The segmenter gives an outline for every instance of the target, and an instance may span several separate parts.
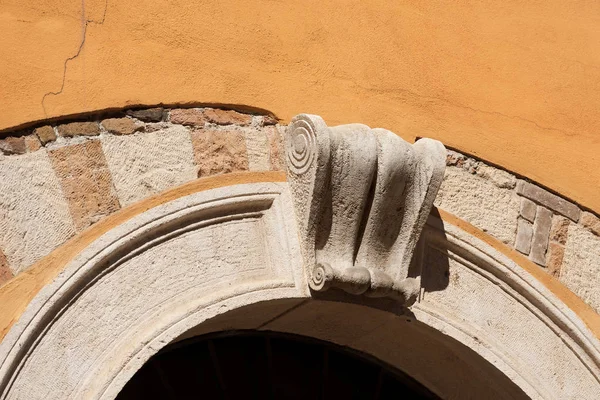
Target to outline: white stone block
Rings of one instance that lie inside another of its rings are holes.
[[[18,156],[3,157],[0,164],[0,244],[6,256],[14,275],[20,272],[49,253],[73,235],[75,230],[67,203],[46,151],[43,150]]]
[[[104,136],[101,140],[106,158],[121,205],[126,206],[147,197],[189,181],[196,178],[196,168],[194,164],[192,145],[188,129],[180,126],[175,126],[163,130],[126,136]]]

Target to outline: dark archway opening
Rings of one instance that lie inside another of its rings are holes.
[[[118,400],[141,399],[294,399],[302,400],[321,399],[439,399],[435,395],[406,374],[365,354],[327,342],[301,336],[261,331],[235,331],[196,337],[168,346],[155,355],[134,375],[118,396]]]

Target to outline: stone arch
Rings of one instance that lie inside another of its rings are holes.
[[[559,284],[538,279],[523,262],[517,263],[483,234],[444,214],[430,216],[424,230],[415,261],[423,266],[419,300],[408,308],[393,299],[356,296],[339,291],[311,292],[289,184],[268,173],[240,177],[237,181],[207,190],[198,184],[151,199],[117,224],[100,232],[77,252],[59,274],[36,295],[0,344],[0,371],[2,398],[112,398],[148,359],[167,344],[191,335],[231,328],[262,329],[305,334],[363,351],[402,369],[436,393],[449,398],[476,397],[484,392],[508,396],[521,392],[532,398],[596,398],[600,390],[600,350],[594,328],[598,316],[585,314],[585,308]],[[426,346],[429,339],[446,344],[450,356],[441,360],[413,349]],[[470,366],[474,374],[461,377],[472,381],[457,386],[456,375],[462,373],[458,365]],[[432,362],[447,362],[447,367],[433,372],[425,367]],[[261,312],[248,312],[248,307],[259,307]]]

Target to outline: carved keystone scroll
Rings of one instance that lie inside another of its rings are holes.
[[[289,125],[286,136],[288,178],[293,195],[295,209],[302,237],[304,255],[307,262],[310,287],[316,291],[324,291],[333,286],[356,295],[363,294],[374,297],[394,297],[406,304],[415,300],[420,288],[420,277],[413,273],[409,274],[409,267],[415,247],[443,178],[445,166],[446,150],[440,142],[424,138],[412,145],[386,129],[372,129],[364,125],[356,124],[328,127],[320,116],[302,114],[295,117]]]

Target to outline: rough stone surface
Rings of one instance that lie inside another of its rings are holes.
[[[555,277],[559,277],[564,256],[564,246],[558,243],[550,242],[548,248],[547,263],[547,267],[548,271],[551,275]]]
[[[455,167],[447,167],[443,182],[438,194],[435,205],[465,220],[507,244],[514,244],[517,227],[517,220],[519,213],[519,198],[513,190],[501,188],[489,180],[472,174],[461,168]]]
[[[518,222],[517,233],[515,243],[515,249],[524,254],[527,255],[530,253],[531,247],[531,243],[533,232],[533,225],[527,221],[523,219],[519,219]]]
[[[194,152],[194,156],[198,169],[198,177],[213,175],[214,174],[248,170],[248,159],[244,132],[237,130],[228,130],[224,131],[216,130],[194,130],[191,135]]]
[[[13,275],[9,267],[8,262],[3,252],[0,249],[0,286],[2,285],[13,277]]]
[[[500,188],[513,189],[516,185],[516,181],[517,181],[515,176],[503,170],[486,165],[481,163],[476,173],[483,178],[491,180],[494,184]]]
[[[190,126],[204,126],[206,119],[201,109],[190,108],[192,109],[175,109],[171,110],[170,115],[170,121],[174,124],[178,124]]]
[[[555,215],[552,220],[552,224],[550,232],[550,236],[549,239],[563,245],[566,244],[570,222],[568,219],[559,215]]]
[[[27,152],[27,149],[24,137],[8,137],[0,140],[0,150],[3,154],[8,155],[23,154]]]
[[[521,198],[520,203],[520,215],[527,220],[531,222],[535,222],[534,221],[536,214],[537,205],[532,201],[526,198]]]
[[[558,213],[563,215],[576,222],[577,222],[580,216],[580,210],[576,205],[529,182],[519,180],[517,187],[518,194],[528,198]]]
[[[121,135],[128,135],[132,134],[137,131],[143,129],[143,126],[136,125],[134,121],[130,118],[110,118],[102,121],[102,126],[110,133]]]
[[[268,139],[264,130],[253,129],[245,132],[249,171],[265,171],[270,169],[269,156],[269,146]]]
[[[276,127],[266,127],[265,129],[268,141],[270,154],[269,153],[271,169],[278,171],[283,171],[286,169],[285,166],[283,137],[283,133]],[[285,129],[283,126],[281,130]]]
[[[39,139],[43,145],[56,140],[56,134],[53,127],[48,125],[34,129],[33,133],[38,136]]]
[[[39,151],[19,156],[7,157],[0,161],[0,230],[0,246],[8,259],[11,270],[16,274],[29,266],[52,251],[75,233],[67,202],[62,192],[60,183],[54,172],[46,151]]]
[[[56,173],[61,183],[64,194],[68,201],[71,214],[77,230],[81,231],[105,216],[117,211],[120,207],[112,181],[111,175],[99,140],[89,140],[83,143],[62,147],[49,151],[49,155]]]
[[[533,227],[533,234],[529,258],[536,263],[543,266],[546,266],[546,252],[548,247],[549,235],[552,222],[552,212],[544,207],[539,206],[536,213],[536,218]]]
[[[214,123],[220,125],[232,125],[232,124],[244,126],[250,125],[252,122],[252,116],[247,114],[243,114],[233,110],[212,109],[208,108],[204,110],[204,114],[206,118],[209,122]]]
[[[266,126],[269,125],[275,125],[279,122],[277,118],[271,115],[266,115],[262,117],[262,125]]]
[[[29,135],[24,137],[24,140],[26,148],[28,152],[31,152],[39,150],[42,146],[40,141],[38,137],[35,135]]]
[[[581,226],[573,224],[569,231],[569,237],[565,249],[565,253],[561,270],[560,280],[575,293],[598,312],[600,312],[600,238],[596,236],[588,230]]]
[[[128,115],[145,122],[158,122],[163,120],[164,112],[163,108],[157,107],[159,108],[153,108],[141,110],[128,110],[126,115]]]
[[[589,212],[582,212],[580,223],[585,227],[595,234],[599,236],[600,236],[600,218]]]
[[[98,123],[94,122],[72,122],[74,123],[63,124],[58,126],[58,131],[59,135],[65,137],[88,136],[96,136],[100,134],[100,129]]]
[[[196,177],[191,143],[189,133],[187,128],[175,126],[164,130],[148,133],[125,136],[106,136],[101,139],[105,155],[121,205],[125,206],[149,196],[191,180]]]

